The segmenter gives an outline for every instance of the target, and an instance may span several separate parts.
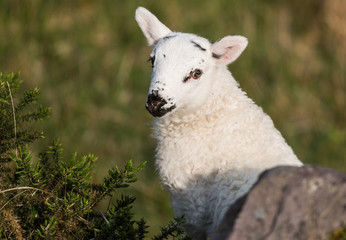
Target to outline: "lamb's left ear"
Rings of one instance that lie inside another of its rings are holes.
[[[154,16],[151,12],[146,9],[142,7],[138,7],[136,11],[135,18],[138,24],[148,41],[149,45],[153,45],[160,39],[166,36],[170,33],[171,33],[171,30],[158,20],[156,16]]]
[[[213,57],[216,58],[218,63],[221,64],[227,65],[237,59],[246,47],[248,43],[247,39],[245,37],[241,36],[227,36],[212,45],[211,50]]]

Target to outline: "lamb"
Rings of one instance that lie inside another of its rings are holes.
[[[190,33],[173,32],[145,8],[139,7],[136,11],[136,19],[149,44],[153,49],[149,58],[153,67],[150,86],[146,104],[146,108],[154,117],[154,136],[157,140],[156,159],[156,164],[162,183],[170,192],[172,205],[175,215],[185,215],[186,221],[186,233],[197,239],[204,239],[216,232],[221,221],[230,204],[247,192],[254,183],[260,173],[266,169],[281,165],[301,166],[301,163],[275,127],[270,117],[243,92],[227,68],[227,65],[236,60],[247,46],[247,39],[242,36],[227,36],[212,44],[206,39]]]

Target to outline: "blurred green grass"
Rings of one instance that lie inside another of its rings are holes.
[[[0,71],[4,73],[20,71],[26,87],[39,87],[42,91],[42,101],[52,108],[52,116],[42,128],[49,139],[60,138],[64,145],[65,153],[70,155],[75,151],[84,154],[91,152],[100,157],[95,174],[95,181],[99,181],[108,169],[116,165],[122,166],[127,160],[132,159],[137,163],[149,161],[141,176],[142,180],[134,185],[132,192],[137,196],[136,215],[148,219],[153,234],[172,217],[168,193],[161,187],[154,169],[154,154],[155,142],[151,136],[150,117],[144,107],[150,76],[151,67],[146,62],[150,50],[134,19],[135,8],[145,6],[173,30],[194,33],[215,41],[226,35],[245,35],[249,40],[248,47],[240,58],[229,67],[242,87],[272,118],[302,162],[318,164],[346,171],[346,104],[345,85],[346,67],[346,2],[342,0],[294,0],[287,2],[276,0],[264,0],[260,1],[240,0],[144,1],[136,0],[130,1],[110,0],[88,1],[2,0],[0,4]],[[34,146],[37,151],[44,148],[42,141]]]

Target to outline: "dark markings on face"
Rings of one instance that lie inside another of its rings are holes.
[[[184,76],[183,83],[186,83],[190,78],[190,76],[186,76],[185,78]]]
[[[155,41],[153,45],[155,46],[157,44],[162,41],[165,41],[169,39],[178,36],[176,35],[169,35],[171,36],[167,36],[157,40],[158,41]]]
[[[172,35],[164,37],[161,39],[164,41],[177,36],[178,35]]]
[[[194,46],[203,51],[206,51],[206,48],[204,48],[199,44],[194,41],[190,40],[192,41],[190,42],[194,44]]]
[[[150,62],[151,62],[152,68],[154,68],[155,56],[156,55],[153,55],[149,57],[147,61]]]
[[[213,53],[212,52],[212,57],[218,59],[220,59],[222,55],[217,54]]]

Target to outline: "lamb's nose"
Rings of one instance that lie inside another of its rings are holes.
[[[147,110],[154,116],[159,116],[163,106],[167,103],[164,99],[157,94],[153,93],[152,93],[148,95],[146,106]]]

